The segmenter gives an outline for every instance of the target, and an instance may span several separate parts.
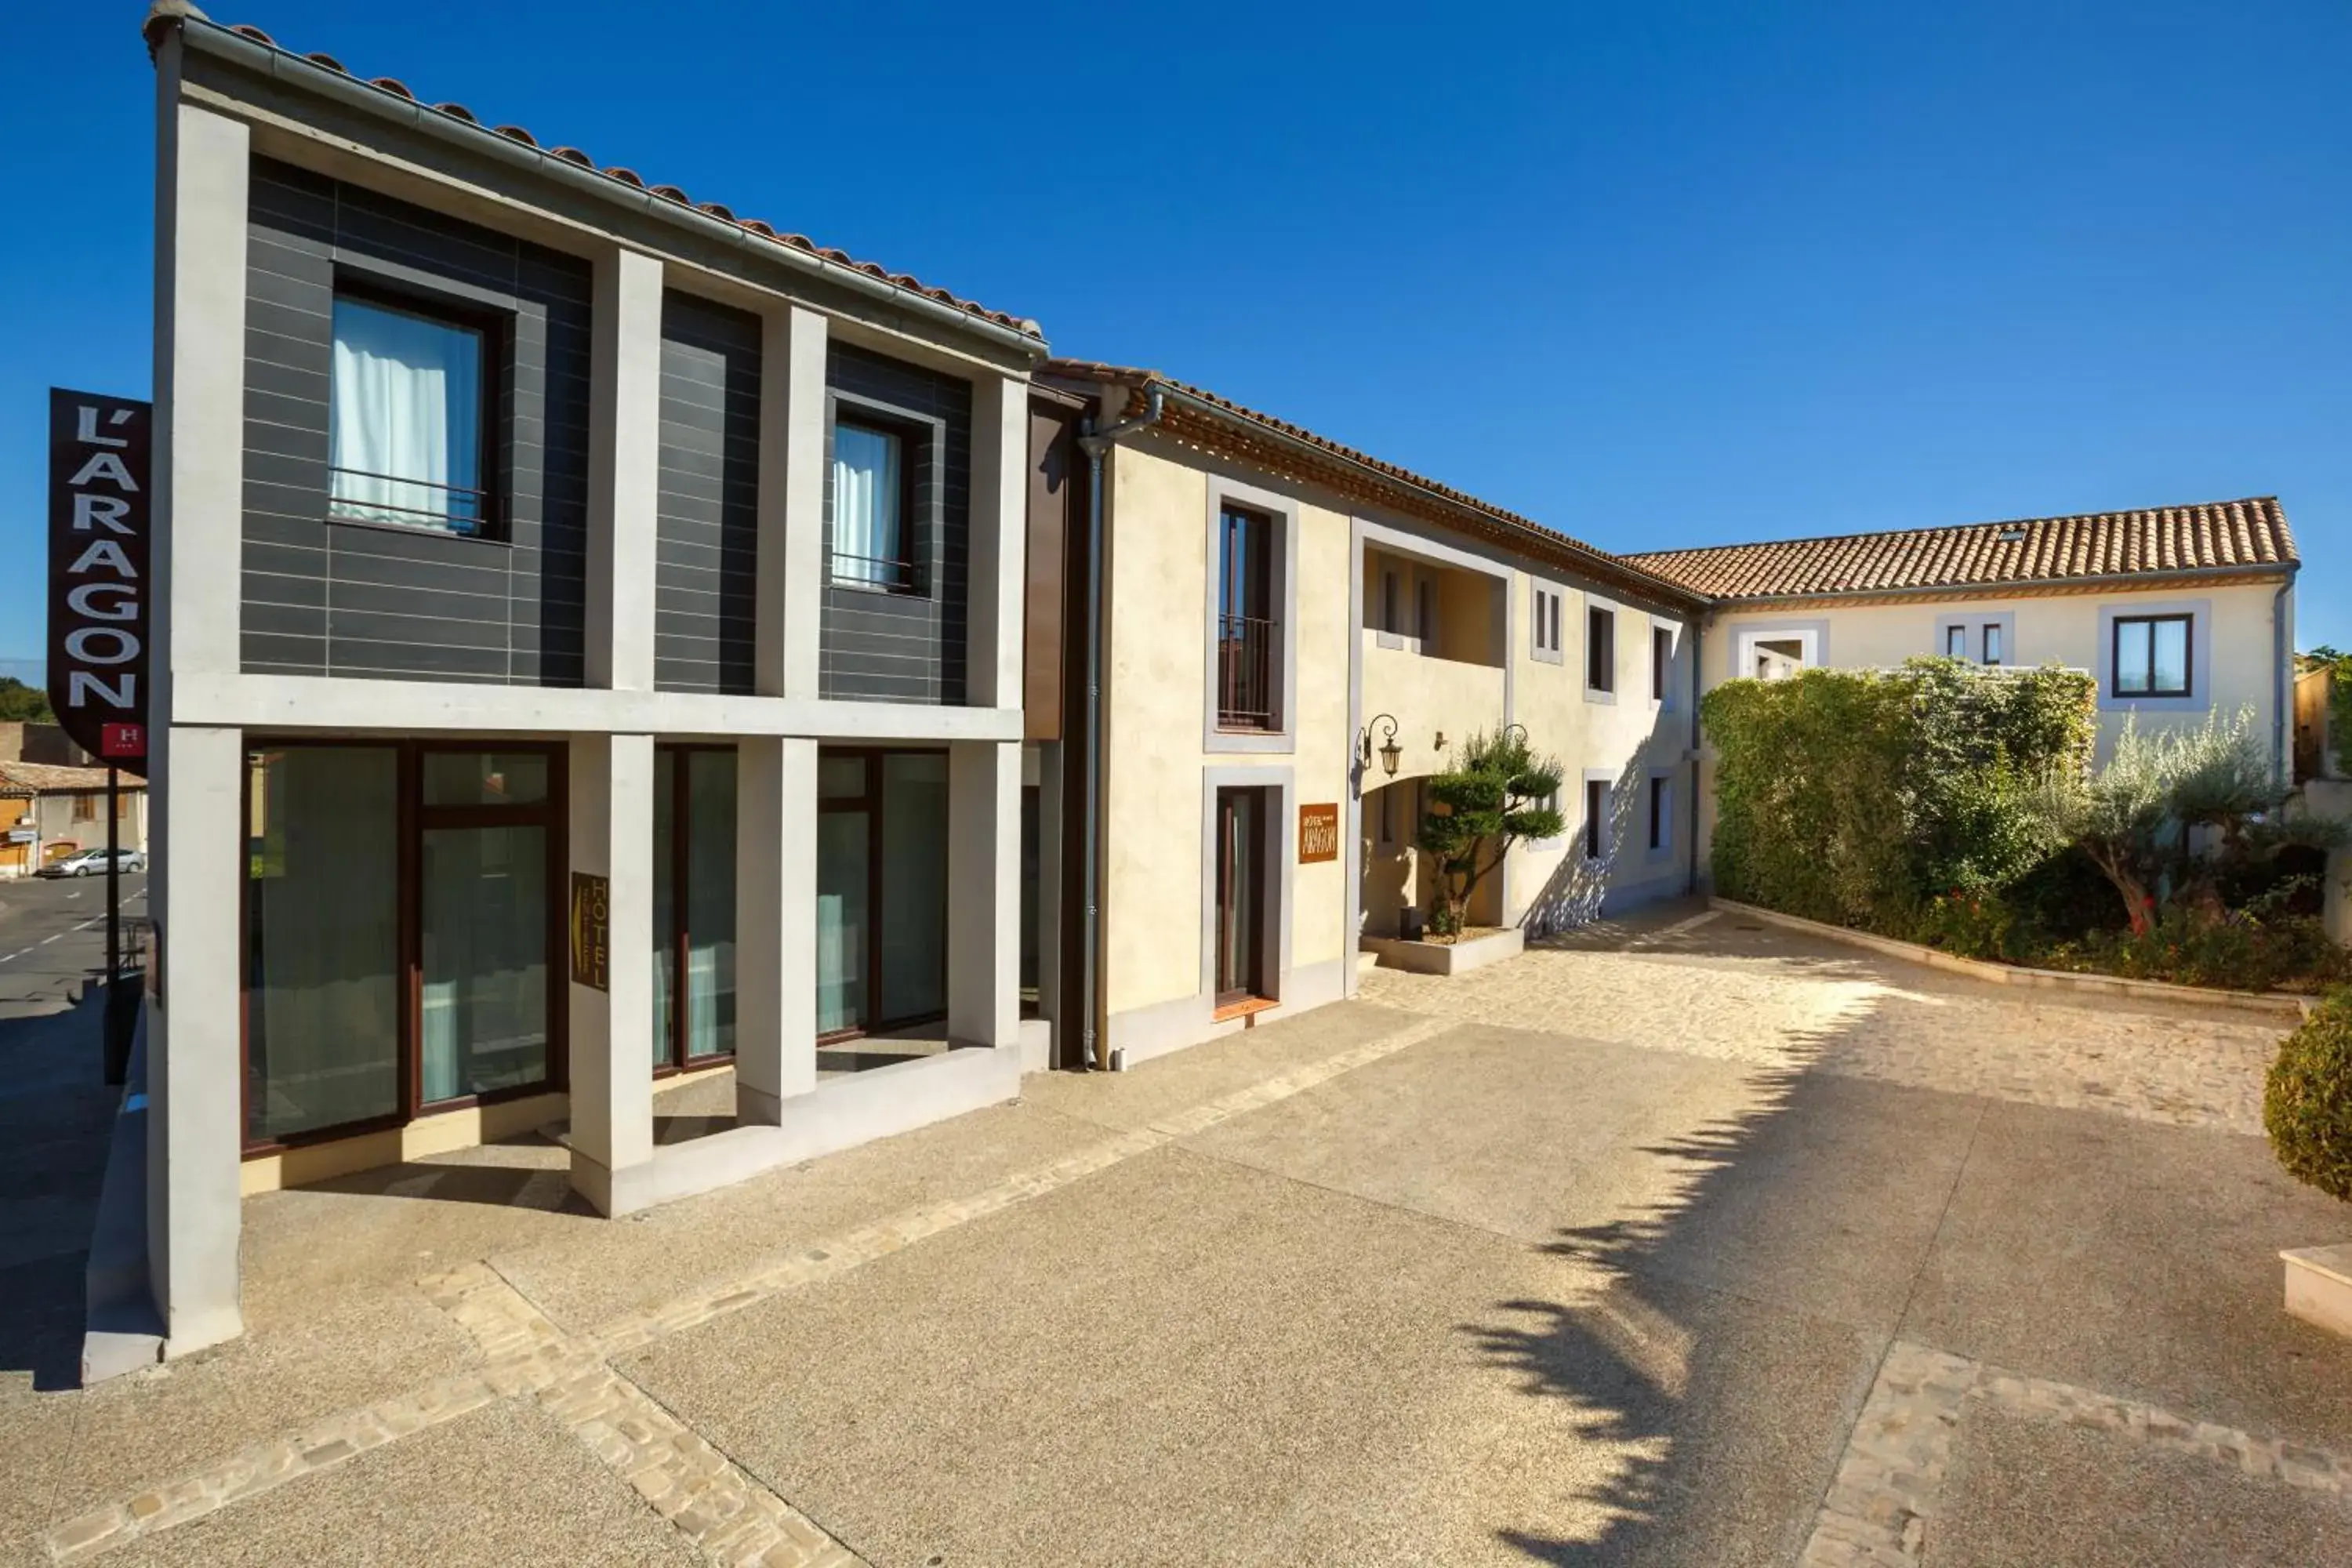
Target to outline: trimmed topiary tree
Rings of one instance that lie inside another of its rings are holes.
[[[2352,1202],[2352,989],[2333,992],[2284,1043],[2266,1079],[2263,1121],[2278,1160],[2290,1175],[2336,1198]]]
[[[1537,758],[1515,725],[1493,735],[1473,733],[1465,743],[1458,766],[1426,778],[1425,794],[1439,809],[1425,816],[1417,827],[1416,845],[1436,861],[1436,900],[1431,921],[1432,935],[1454,935],[1462,931],[1470,894],[1503,860],[1514,841],[1555,837],[1563,830],[1563,818],[1555,803],[1564,773],[1557,758]]]

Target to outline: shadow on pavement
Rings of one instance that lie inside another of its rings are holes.
[[[86,1303],[85,1268],[121,1090],[103,1083],[101,1031],[106,987],[91,982],[73,1002],[31,1013],[0,1008],[0,1378],[28,1373],[34,1389],[48,1391],[79,1387]]]

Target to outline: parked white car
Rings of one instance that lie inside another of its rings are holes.
[[[105,874],[109,851],[101,847],[80,851],[41,867],[36,874],[43,878],[81,877]],[[146,854],[140,850],[125,848],[114,851],[123,872],[140,872],[146,870]]]

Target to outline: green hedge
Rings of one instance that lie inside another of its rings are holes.
[[[2352,1201],[2352,991],[2338,991],[2320,1005],[2297,1030],[2287,1037],[2266,1080],[2263,1121],[2275,1153],[2284,1168],[2295,1178],[2337,1198]]]
[[[2034,784],[2050,766],[2086,767],[2096,729],[2093,679],[2061,668],[1992,671],[1953,658],[1920,658],[1892,671],[1809,670],[1785,681],[1733,680],[1706,695],[1701,716],[1715,752],[1717,817],[1711,866],[1723,894],[1810,918],[1903,932],[1937,894],[2002,888],[2047,858],[2053,849],[2031,799]]]

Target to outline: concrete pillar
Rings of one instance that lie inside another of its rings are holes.
[[[959,742],[950,747],[948,965],[948,1035],[957,1044],[1019,1048],[1018,979],[1021,747],[1010,742]]]
[[[818,696],[819,627],[825,568],[824,543],[827,326],[824,317],[797,307],[779,307],[763,318],[756,566],[755,690],[761,695],[813,699]]]
[[[1024,695],[1024,600],[1026,534],[1028,412],[1025,379],[984,374],[975,384],[973,405],[968,653],[968,705],[1020,708]]]
[[[243,741],[239,731],[173,725],[173,676],[234,673],[239,663],[244,349],[250,143],[245,124],[179,100],[179,37],[174,29],[159,57],[154,366],[149,723],[152,873],[149,913],[156,926],[162,984],[147,1003],[147,1239],[149,1283],[172,1356],[201,1349],[240,1333],[239,1255],[243,1070],[239,991]]]
[[[738,750],[737,1012],[737,1113],[740,1123],[779,1124],[784,1101],[815,1089],[816,742],[809,739],[764,737],[745,740]]]
[[[238,730],[158,725],[150,732],[152,781],[159,800],[155,850],[161,873],[150,884],[151,914],[157,925],[163,982],[148,1010],[148,1247],[150,1284],[165,1332],[167,1355],[184,1354],[239,1334],[240,1174],[243,1135],[239,902],[246,838],[242,819],[243,738]]]
[[[652,1111],[653,1020],[653,742],[645,734],[583,735],[571,739],[569,791],[570,858],[572,871],[607,878],[608,990],[571,981],[569,1037],[572,1185],[603,1214],[618,1215],[646,1205],[654,1150]]]
[[[615,247],[596,262],[591,363],[591,443],[584,626],[586,685],[611,689],[650,690],[654,683],[654,618],[658,466],[663,265],[656,258]]]

